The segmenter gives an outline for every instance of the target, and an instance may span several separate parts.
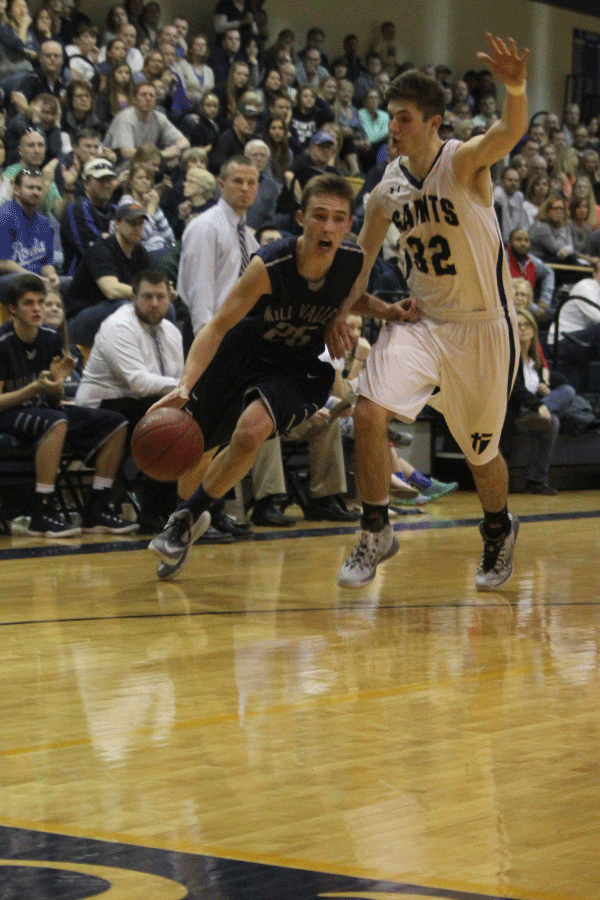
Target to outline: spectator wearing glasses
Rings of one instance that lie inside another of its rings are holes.
[[[19,82],[16,90],[11,95],[11,100],[15,107],[21,112],[25,111],[29,103],[41,93],[48,93],[60,100],[66,89],[66,82],[61,74],[63,65],[63,49],[60,43],[54,40],[47,40],[42,43],[39,55],[39,69],[23,77]]]
[[[305,59],[310,50],[315,49],[319,51],[321,59],[321,65],[328,70],[330,70],[330,64],[329,60],[324,52],[325,34],[324,30],[318,26],[312,26],[307,32],[306,36],[305,47],[299,51],[298,56],[299,61]]]
[[[321,52],[315,47],[307,49],[304,59],[300,59],[296,65],[297,81],[299,87],[310,86],[317,91],[322,80],[328,76],[329,72],[321,63]]]
[[[574,249],[567,221],[566,211],[566,202],[562,196],[552,195],[545,200],[540,207],[538,217],[529,230],[532,253],[547,262],[557,264],[578,265],[579,261]]]
[[[552,455],[559,431],[560,417],[570,406],[575,396],[575,390],[561,373],[550,372],[539,355],[537,322],[529,311],[521,309],[517,314],[520,355],[518,370],[509,403],[503,436],[503,443],[514,435],[514,428],[526,434],[528,439],[529,451],[525,474],[525,492],[553,496],[558,492],[547,483]]]
[[[66,87],[65,102],[61,120],[61,129],[67,133],[72,141],[77,133],[83,129],[92,129],[99,135],[103,135],[106,129],[97,115],[94,108],[96,99],[96,95],[90,84],[84,81],[74,80]]]
[[[381,58],[377,52],[373,51],[366,56],[366,71],[360,74],[354,82],[354,102],[357,107],[361,106],[368,90],[376,85],[377,76],[382,72],[382,63]]]

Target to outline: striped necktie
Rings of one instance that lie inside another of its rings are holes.
[[[246,246],[245,225],[245,219],[240,219],[237,225],[238,238],[241,254],[241,263],[239,273],[240,277],[245,270],[250,260],[250,257]]]
[[[166,373],[164,357],[164,353],[160,336],[158,328],[154,328],[150,332],[154,342],[156,350],[159,363],[160,374],[164,376]]]

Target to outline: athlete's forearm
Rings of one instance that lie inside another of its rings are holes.
[[[391,304],[365,291],[357,302],[352,308],[353,312],[358,313],[376,318],[387,320],[390,313]]]
[[[509,149],[513,148],[526,132],[529,124],[528,111],[528,101],[526,91],[526,80],[522,85],[523,93],[513,93],[508,88],[502,110],[501,118],[498,123],[494,123],[493,128],[497,125],[502,132],[505,139],[511,145]]]
[[[188,394],[206,369],[214,357],[220,345],[224,335],[217,330],[211,320],[198,333],[189,351],[180,382],[180,386],[184,388]]]

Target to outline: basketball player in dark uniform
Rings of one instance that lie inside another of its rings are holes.
[[[127,423],[125,417],[114,411],[84,408],[63,403],[63,383],[73,367],[74,359],[64,355],[61,336],[53,329],[42,324],[43,303],[46,292],[44,281],[36,274],[26,273],[17,277],[8,285],[6,303],[13,319],[0,327],[0,432],[8,433],[26,447],[35,447],[35,494],[28,534],[50,538],[64,538],[84,532],[124,534],[137,530],[137,525],[120,518],[109,505],[109,494],[123,455]],[[95,472],[89,500],[84,511],[82,529],[64,520],[56,506],[55,483],[62,452],[65,444],[84,462],[94,461]]]
[[[250,470],[260,446],[271,437],[285,433],[324,406],[333,384],[334,369],[317,358],[323,352],[325,330],[354,286],[363,265],[363,250],[343,240],[352,226],[353,196],[349,184],[337,175],[319,175],[305,187],[298,218],[304,234],[261,247],[211,321],[198,333],[188,356],[180,385],[154,405],[183,408],[192,414],[204,432],[206,456],[180,479],[179,490],[184,499],[163,530],[148,546],[161,557],[157,575],[164,579],[176,574],[186,562],[191,546],[210,524],[210,508]],[[409,315],[400,303],[391,306],[360,291],[354,309],[395,322]]]

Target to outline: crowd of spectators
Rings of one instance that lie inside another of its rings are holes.
[[[17,274],[31,273],[41,276],[48,290],[61,292],[72,337],[89,348],[104,318],[130,298],[134,274],[154,264],[167,273],[173,289],[177,283],[182,238],[190,223],[217,203],[224,164],[243,155],[258,171],[258,190],[243,219],[249,229],[298,233],[296,216],[303,187],[313,175],[334,171],[365,182],[359,194],[355,224],[358,231],[365,201],[389,160],[385,93],[393,76],[415,66],[398,43],[393,22],[382,22],[379,39],[361,60],[357,35],[347,35],[335,56],[325,54],[325,33],[318,25],[308,30],[303,47],[291,28],[270,37],[264,0],[218,0],[214,16],[214,38],[191,32],[183,16],[165,23],[158,1],[129,0],[111,5],[104,22],[93,22],[77,7],[77,0],[45,0],[37,11],[29,8],[27,0],[0,0],[0,203],[0,296]],[[571,102],[560,116],[552,112],[535,115],[527,132],[495,176],[494,201],[511,271],[532,286],[530,308],[542,332],[550,325],[556,299],[555,268],[595,266],[600,257],[600,134],[598,117],[582,123],[578,106]],[[440,130],[443,137],[464,140],[486,131],[501,115],[495,85],[488,70],[453,73],[446,65],[422,65],[422,69],[443,84],[448,107]],[[392,227],[374,274],[380,289],[400,290],[405,284],[406,262]],[[169,318],[190,315],[174,290]]]

